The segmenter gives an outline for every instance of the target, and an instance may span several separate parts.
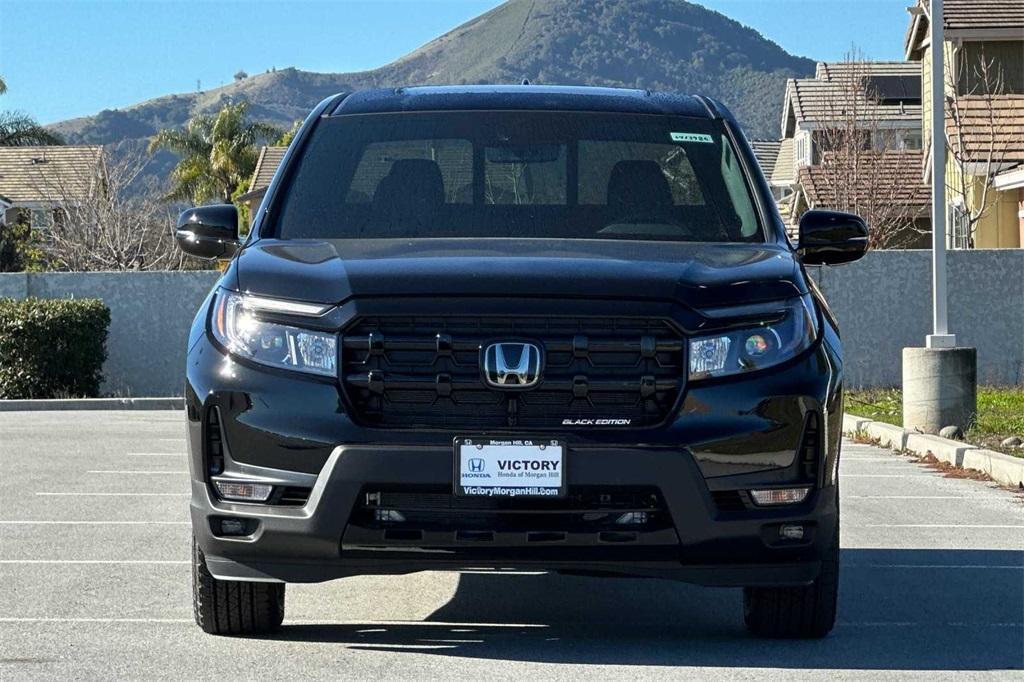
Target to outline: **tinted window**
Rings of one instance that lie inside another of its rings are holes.
[[[565,144],[537,144],[528,145],[488,146],[484,148],[484,203],[496,205],[565,205],[567,201],[567,153]]]
[[[667,181],[674,205],[704,205],[704,199],[697,181],[696,174],[684,149],[678,144],[606,140],[580,140],[579,145],[579,200],[581,204],[601,205],[607,203],[608,189],[615,167],[622,162],[648,162],[644,164],[634,164],[638,169],[642,165],[656,164],[660,172]]]
[[[472,203],[472,145],[468,140],[452,139],[416,139],[410,140],[393,140],[367,143],[362,151],[346,196],[346,203],[369,203],[382,180],[390,174],[396,161],[407,159],[430,160],[436,162],[441,174],[445,201],[449,203]]]
[[[544,112],[482,112],[405,113],[335,117],[321,121],[286,183],[274,228],[280,238],[534,237],[708,241],[764,241],[743,169],[720,121],[667,116]]]

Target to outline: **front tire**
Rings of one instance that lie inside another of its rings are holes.
[[[218,580],[207,569],[204,554],[192,536],[192,578],[194,615],[196,623],[207,633],[219,635],[239,635],[268,633],[277,629],[283,622],[285,594],[285,585],[281,583],[272,583]]]
[[[836,617],[839,576],[839,524],[837,519],[832,541],[821,563],[821,572],[811,585],[794,587],[744,588],[744,618],[748,630],[757,636],[773,638],[823,638],[833,629]]]

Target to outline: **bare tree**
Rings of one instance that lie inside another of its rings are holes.
[[[892,120],[892,108],[883,108],[880,94],[872,83],[870,65],[859,52],[849,52],[843,62],[833,66],[829,81],[820,85],[821,111],[819,126],[813,133],[820,156],[807,168],[805,177],[814,185],[816,205],[860,215],[869,225],[869,248],[898,248],[908,246],[929,231],[918,222],[927,214],[927,190],[920,178],[920,152],[907,148],[906,129]]]
[[[974,248],[977,225],[989,210],[989,194],[997,174],[1003,168],[1006,158],[1006,143],[1002,139],[1005,127],[1000,120],[999,97],[1005,92],[1003,73],[993,59],[987,59],[982,45],[977,60],[972,64],[965,54],[956,69],[946,69],[946,141],[950,162],[956,168],[947,186],[948,192],[953,195],[957,209],[950,232],[962,248]]]
[[[194,269],[207,266],[179,251],[173,240],[174,218],[171,208],[162,201],[155,183],[147,183],[143,172],[150,160],[141,149],[126,152],[116,158],[104,151],[93,176],[89,178],[39,174],[37,181],[55,207],[53,224],[41,237],[49,268],[60,271],[129,271]]]

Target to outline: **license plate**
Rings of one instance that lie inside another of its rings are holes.
[[[454,443],[455,475],[455,494],[461,496],[486,497],[559,497],[565,495],[565,447],[560,441],[548,439],[518,439],[456,438]]]

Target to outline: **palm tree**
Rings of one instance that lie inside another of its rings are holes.
[[[24,113],[12,111],[0,111],[0,146],[23,146],[56,145],[63,144],[63,140],[56,134],[40,126],[30,117]],[[0,77],[0,94],[6,93],[7,88],[5,82]]]
[[[248,103],[243,101],[235,104],[227,104],[215,115],[198,115],[189,120],[184,129],[160,131],[150,142],[149,151],[168,150],[182,157],[170,175],[174,185],[165,198],[169,200],[183,200],[199,204],[214,200],[229,203],[244,190],[255,169],[261,145],[280,138],[283,132],[270,124],[247,121]]]

